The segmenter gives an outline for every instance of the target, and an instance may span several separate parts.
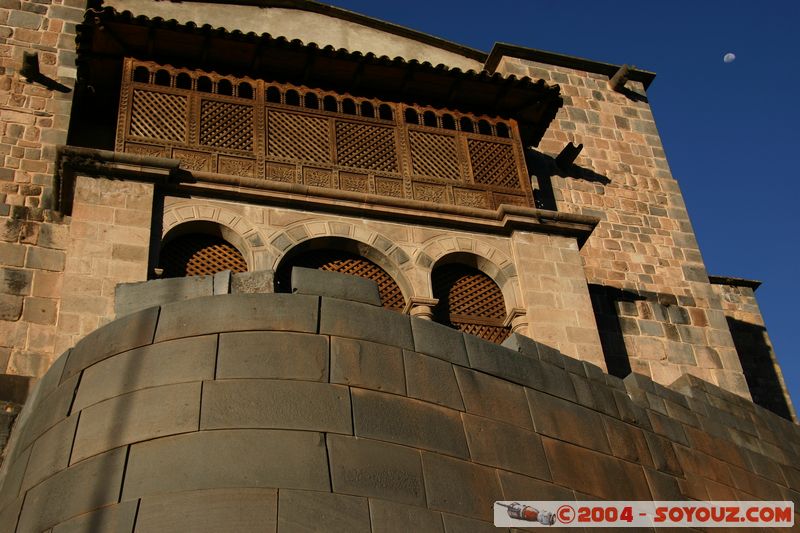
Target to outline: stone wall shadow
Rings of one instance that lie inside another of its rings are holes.
[[[767,339],[766,330],[763,326],[738,320],[730,317],[726,317],[751,395],[754,403],[767,409],[788,420],[792,420],[791,410],[784,392],[783,380],[776,370],[775,352]]]

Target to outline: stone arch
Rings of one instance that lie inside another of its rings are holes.
[[[276,275],[276,285],[282,281],[279,277],[283,273],[283,267],[294,258],[306,252],[329,249],[346,252],[365,258],[382,268],[397,284],[406,303],[413,294],[412,287],[403,271],[392,258],[371,245],[351,238],[335,236],[309,238],[289,248],[275,263],[274,268]],[[276,286],[276,292],[286,289],[284,287],[280,288]]]
[[[426,293],[427,297],[433,295],[430,275],[436,266],[448,263],[461,263],[479,270],[495,281],[502,291],[507,312],[510,314],[515,309],[522,307],[520,284],[515,265],[512,258],[497,248],[481,241],[467,237],[442,237],[428,242],[420,251],[415,260],[416,265],[428,271]]]
[[[195,232],[217,234],[230,243],[242,254],[248,266],[249,271],[265,270],[271,267],[273,260],[270,248],[258,229],[240,214],[224,206],[216,204],[187,201],[173,204],[165,207],[163,221],[161,247],[173,238],[186,233]]]
[[[381,233],[346,222],[315,220],[308,220],[296,223],[273,235],[269,242],[273,249],[274,259],[271,266],[276,272],[287,256],[315,248],[330,247],[361,255],[381,267],[393,278],[400,288],[406,301],[419,292],[419,288],[413,282],[414,277],[412,272],[415,268],[414,262],[401,246]]]

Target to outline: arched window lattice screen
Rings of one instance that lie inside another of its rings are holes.
[[[448,264],[436,268],[432,273],[433,295],[440,300],[433,312],[436,321],[462,331],[499,344],[507,338],[511,329],[503,325],[507,313],[502,293],[498,285],[484,273],[474,268],[459,264]]]
[[[405,302],[401,290],[392,277],[379,266],[368,259],[348,252],[335,250],[313,250],[302,254],[292,262],[292,266],[304,267],[353,275],[372,280],[377,283],[383,307],[402,312]]]
[[[160,255],[160,266],[164,269],[163,278],[214,274],[221,271],[230,270],[234,272],[247,272],[247,265],[241,253],[233,246],[222,238],[204,234],[189,234],[177,237],[165,245]]]

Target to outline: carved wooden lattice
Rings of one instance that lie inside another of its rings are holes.
[[[208,275],[227,270],[234,272],[247,272],[247,265],[241,253],[234,247],[223,239],[209,235],[201,234],[191,234],[178,237],[168,243],[160,253],[160,264],[164,271],[163,277],[177,277],[203,275]]]
[[[328,122],[323,119],[300,114],[287,113],[278,111],[270,111],[268,117],[268,155],[299,160],[305,160],[317,162],[330,162],[330,143]]]
[[[185,137],[185,122],[187,99],[181,96],[147,91],[135,90],[133,94],[132,115],[130,125],[130,134],[134,136],[172,141],[183,141]]]
[[[294,261],[292,265],[322,270],[343,273],[357,276],[375,281],[378,285],[382,306],[397,311],[402,311],[405,303],[401,290],[392,277],[378,265],[363,257],[343,251],[335,250],[315,250],[304,254]]]
[[[340,165],[389,172],[398,172],[397,151],[393,129],[349,122],[339,121],[336,125],[336,133],[337,161]]]
[[[512,149],[509,145],[472,139],[468,139],[468,143],[474,178],[477,183],[514,188],[519,188],[519,179]]]
[[[408,132],[411,145],[413,168],[414,174],[432,176],[454,180],[459,179],[460,175],[455,139],[453,136],[441,135],[412,130]]]
[[[116,150],[179,159],[183,169],[195,172],[210,172],[427,202],[493,210],[501,204],[534,206],[517,127],[513,120],[350,96],[306,87],[176,68],[127,58],[124,65],[116,143]],[[324,194],[312,189],[308,194]]]
[[[203,100],[201,109],[200,132],[200,143],[209,146],[247,151],[253,151],[253,138],[254,128],[252,107],[248,106],[207,100]]]
[[[436,268],[432,275],[433,295],[440,300],[433,312],[437,321],[459,330],[499,344],[509,336],[510,328],[504,326],[506,310],[502,292],[497,284],[484,273],[468,266],[457,264],[449,264]]]

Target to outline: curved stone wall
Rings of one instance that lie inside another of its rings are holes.
[[[624,381],[605,375],[599,368],[567,357],[523,337],[513,336],[501,347],[435,324],[353,301],[299,294],[234,294],[192,299],[143,310],[114,321],[86,337],[58,360],[40,382],[17,423],[2,474],[0,498],[0,532],[151,531],[297,531],[317,525],[324,531],[497,531],[491,525],[493,500],[604,499],[791,499],[800,507],[800,428],[744,400],[687,376],[669,390],[635,374]]]

